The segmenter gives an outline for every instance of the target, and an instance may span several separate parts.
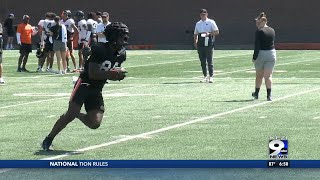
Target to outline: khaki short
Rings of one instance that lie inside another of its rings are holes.
[[[66,51],[67,47],[67,44],[66,43],[59,40],[54,40],[53,47],[53,51]]]
[[[275,65],[276,59],[276,50],[260,50],[257,58],[255,64],[255,68],[257,71],[264,70],[273,70],[273,69]]]

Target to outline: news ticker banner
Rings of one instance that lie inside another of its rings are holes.
[[[0,168],[320,168],[320,160],[0,160]]]

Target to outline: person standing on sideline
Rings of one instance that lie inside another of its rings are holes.
[[[67,51],[66,56],[67,68],[67,72],[72,72],[70,71],[69,62],[69,57],[71,57],[74,68],[73,72],[75,72],[77,68],[76,63],[76,61],[73,52],[73,36],[74,32],[78,33],[78,28],[76,27],[74,19],[72,18],[71,17],[72,14],[70,10],[64,10],[62,13],[62,18],[61,23],[64,24],[67,30]]]
[[[29,72],[25,67],[28,60],[28,56],[31,51],[32,53],[32,45],[31,36],[37,34],[37,28],[32,27],[29,23],[30,18],[28,15],[24,15],[23,18],[23,22],[18,25],[17,30],[16,37],[17,35],[17,41],[20,46],[20,56],[19,58],[17,72]],[[22,68],[21,66],[22,63]]]
[[[4,82],[2,75],[3,71],[2,59],[3,51],[3,37],[2,39],[3,32],[3,28],[1,22],[0,25],[0,85],[1,85],[5,84],[5,80]]]
[[[262,80],[264,77],[267,91],[267,100],[272,101],[271,95],[272,77],[273,70],[276,60],[276,52],[274,43],[275,39],[275,32],[273,28],[267,26],[267,19],[266,15],[263,11],[256,19],[256,23],[257,29],[255,33],[255,44],[253,57],[252,61],[254,64],[256,72],[255,87],[255,92],[252,93],[252,96],[256,99],[258,99],[260,88],[262,84]]]
[[[194,45],[198,52],[199,57],[201,64],[202,70],[204,77],[200,82],[207,82],[212,83],[213,81],[213,53],[215,38],[219,33],[219,30],[214,20],[208,18],[208,13],[206,9],[202,9],[201,8],[200,13],[201,20],[196,23],[194,33]],[[207,67],[208,65],[209,76],[207,76]]]
[[[60,22],[60,17],[58,16],[57,15],[54,19],[55,23],[56,24],[49,29],[51,32],[48,34],[51,35],[54,40],[53,43],[53,52],[54,50],[57,58],[58,74],[62,75],[65,74],[66,74],[67,69],[66,60],[67,40],[67,30],[65,26],[65,25]],[[61,64],[62,62],[62,66],[61,68]]]
[[[101,16],[102,18],[102,22],[97,25],[97,29],[96,30],[98,38],[98,42],[101,43],[105,43],[107,42],[106,38],[104,34],[104,31],[107,25],[111,24],[111,22],[109,20],[109,14],[107,12],[103,12]]]
[[[87,22],[84,18],[84,12],[80,10],[77,10],[75,14],[75,21],[77,22],[78,34],[78,47],[79,65],[79,71],[82,71],[84,66],[84,60],[83,53],[83,48],[88,46],[88,41],[86,40],[87,32]]]
[[[8,37],[6,47],[5,49],[10,50],[14,49],[13,48],[13,42],[15,34],[13,24],[14,14],[10,13],[7,19],[5,20],[4,25]]]

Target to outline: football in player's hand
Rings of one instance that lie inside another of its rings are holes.
[[[116,68],[111,68],[110,70],[110,74],[108,79],[110,80],[117,81],[123,80],[126,76],[127,71],[122,67],[114,67]]]

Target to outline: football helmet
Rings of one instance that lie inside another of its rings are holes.
[[[79,20],[84,19],[84,12],[80,10],[79,10],[75,12],[75,18],[77,18]]]
[[[66,14],[68,18],[70,18],[72,14],[70,10],[65,10],[64,9],[63,14]]]
[[[109,43],[114,44],[117,48],[121,48],[126,45],[128,44],[129,34],[129,28],[124,23],[120,22],[112,22],[111,24],[107,25],[105,29],[104,34]]]

